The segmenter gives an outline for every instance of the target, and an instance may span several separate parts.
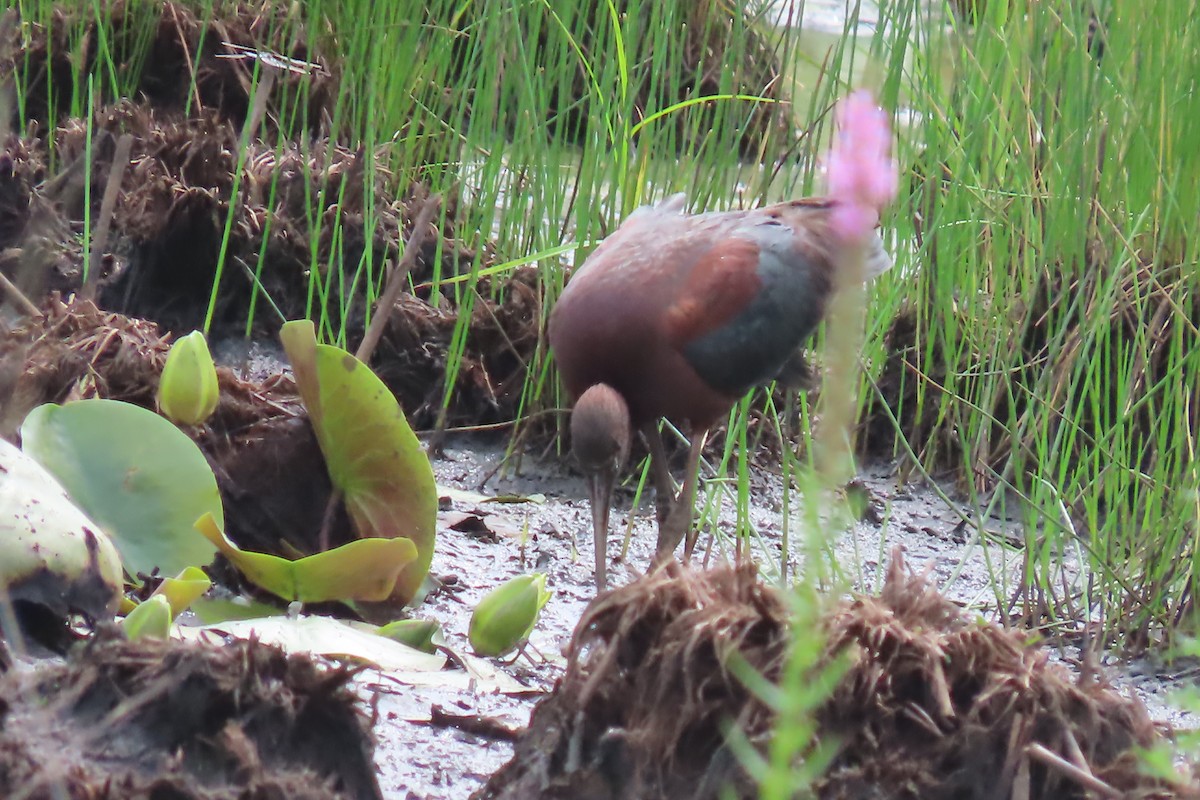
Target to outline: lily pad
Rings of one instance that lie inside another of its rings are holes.
[[[283,610],[265,602],[243,596],[238,596],[231,598],[204,596],[192,602],[190,610],[201,624],[210,625],[235,620],[251,619],[285,614]]]
[[[74,503],[99,524],[115,543],[125,568],[132,575],[158,570],[175,575],[190,566],[203,566],[211,561],[216,549],[192,527],[196,519],[207,513],[223,521],[221,502],[215,476],[197,445],[169,421],[149,410],[122,401],[91,399],[59,405],[47,403],[32,410],[21,425],[23,448],[62,483]]]
[[[417,552],[412,542],[404,538],[358,540],[328,551],[292,561],[275,555],[243,551],[227,538],[211,515],[206,515],[196,522],[196,528],[215,546],[253,583],[285,600],[309,603],[336,600],[380,601],[389,597],[402,570],[416,558]]]
[[[304,320],[285,323],[280,335],[291,363],[298,388],[326,462],[332,485],[340,492],[359,537],[409,538],[416,547],[416,557],[400,574],[388,602],[403,604],[410,602],[418,591],[431,563],[435,540],[438,493],[430,464],[393,394],[366,365],[341,348],[317,344],[312,323]]]

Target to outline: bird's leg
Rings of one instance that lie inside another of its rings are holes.
[[[668,560],[680,542],[686,538],[685,559],[689,558],[696,538],[692,528],[695,500],[697,491],[699,466],[708,431],[705,429],[693,432],[689,450],[684,483],[667,519],[660,527],[655,561],[660,562]]]
[[[679,502],[684,502],[683,494],[687,491],[686,504],[688,510],[684,541],[684,563],[690,562],[699,532],[693,523],[695,500],[698,488],[699,469],[704,447],[706,442],[708,429],[693,434],[693,442],[688,456],[687,471],[684,488]]]
[[[650,453],[652,474],[656,491],[656,507],[657,521],[661,529],[673,507],[675,498],[675,485],[670,473],[665,448],[657,422],[649,422],[642,427],[642,435],[646,440]]]

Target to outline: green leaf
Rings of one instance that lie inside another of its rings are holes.
[[[172,620],[172,612],[169,600],[163,595],[153,595],[133,609],[121,622],[121,627],[128,639],[133,640],[149,637],[164,639],[169,637]]]
[[[317,344],[311,321],[303,320],[285,323],[280,336],[293,368],[296,381],[324,457],[333,486],[342,493],[346,507],[360,537],[409,538],[416,547],[416,558],[401,572],[389,601],[406,605],[417,592],[430,567],[435,541],[437,489],[429,462],[392,393],[367,366],[340,348]]]
[[[196,528],[211,542],[254,584],[289,602],[297,600],[308,603],[335,600],[381,601],[390,596],[401,571],[418,556],[413,542],[403,538],[383,539],[377,538],[358,540],[328,551],[292,561],[278,556],[241,550],[225,536],[211,515],[207,514],[196,522]]]
[[[197,567],[187,567],[180,574],[173,578],[165,578],[151,596],[163,595],[169,603],[173,618],[177,617],[210,588],[212,584],[211,580],[205,572]]]
[[[124,568],[131,574],[150,573],[156,568],[167,574],[176,574],[190,566],[203,566],[212,560],[215,548],[192,527],[196,519],[207,513],[223,521],[220,496],[213,472],[196,444],[165,418],[149,410],[121,401],[98,399],[40,406],[29,413],[21,428],[24,450],[51,472],[66,489],[73,502],[108,533],[120,553]]]

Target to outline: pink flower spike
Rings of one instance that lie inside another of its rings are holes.
[[[891,155],[892,136],[887,114],[875,102],[869,90],[857,90],[838,104],[836,115],[839,130],[827,160],[828,195],[838,204],[832,215],[833,232],[845,243],[866,241],[878,223],[880,211],[895,198],[898,186],[898,167]]]

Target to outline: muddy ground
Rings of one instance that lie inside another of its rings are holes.
[[[96,741],[93,725],[114,726],[102,752],[104,763],[136,758],[141,779],[93,790],[106,799],[144,788],[198,798],[188,771],[221,769],[226,784],[203,797],[241,797],[239,787],[255,787],[253,796],[426,798],[659,796],[567,784],[569,791],[539,795],[529,792],[530,772],[552,754],[568,721],[600,718],[572,712],[581,672],[567,668],[572,635],[581,617],[637,615],[636,604],[623,602],[622,592],[658,598],[722,575],[723,556],[712,556],[713,570],[685,580],[662,579],[649,591],[637,577],[653,549],[652,508],[638,511],[627,558],[613,565],[612,581],[630,585],[596,608],[591,570],[590,523],[583,480],[558,458],[525,453],[519,472],[505,468],[502,444],[472,436],[450,438],[433,462],[444,497],[433,573],[443,585],[413,615],[440,621],[452,649],[468,653],[466,631],[470,610],[482,594],[514,575],[537,569],[546,572],[553,595],[533,633],[529,654],[501,667],[528,690],[500,692],[417,685],[380,669],[323,674],[299,655],[284,659],[265,647],[201,648],[197,657],[144,644],[125,651],[110,639],[77,653],[82,670],[68,671],[51,661],[32,672],[10,671],[9,684],[41,688],[19,690],[19,702],[0,703],[0,762],[28,749],[36,756],[56,740],[73,753]],[[1023,707],[1027,683],[1038,700],[1025,713],[1054,715],[1085,708],[1081,747],[1117,777],[1130,774],[1130,761],[1110,763],[1112,739],[1085,739],[1088,729],[1102,730],[1122,747],[1153,736],[1152,720],[1194,729],[1200,720],[1175,713],[1164,702],[1167,693],[1190,679],[1155,673],[1151,664],[1111,663],[1082,681],[1076,651],[1049,646],[1025,650],[1016,634],[976,624],[977,612],[962,613],[989,585],[987,561],[996,569],[1020,556],[999,537],[980,545],[964,534],[961,516],[928,486],[901,483],[893,466],[879,463],[862,470],[862,483],[879,513],[846,528],[824,530],[853,587],[884,597],[855,601],[832,618],[836,636],[896,642],[896,662],[879,673],[922,697],[936,681],[901,679],[917,655],[944,652],[952,686],[991,675],[998,688],[1013,693],[1013,707]],[[922,758],[888,771],[897,754],[842,765],[821,796],[856,796],[880,779],[926,781],[928,789],[895,796],[967,797],[987,781],[971,780],[975,769],[1002,769],[1004,748],[987,738],[1008,728],[997,724],[970,737],[945,736],[945,748],[979,744],[987,759],[949,782]],[[777,550],[781,523],[781,481],[766,462],[752,467],[753,522],[761,535],[758,552]],[[829,724],[862,731],[888,725],[889,714],[858,717],[863,678],[849,681]],[[751,630],[759,607],[775,642],[786,641],[782,604],[766,595],[749,605]],[[312,715],[335,721],[345,753],[332,761],[295,756],[294,751],[319,753],[334,728]],[[164,736],[178,737],[185,759],[144,762]],[[888,590],[882,581],[898,553],[906,558],[904,591]],[[31,691],[45,693],[51,708],[70,712],[49,720],[24,701]],[[616,698],[603,701],[608,714],[625,716],[646,703],[623,703],[626,691],[618,684]],[[371,744],[354,742],[366,724],[374,735],[373,775],[355,761]],[[678,684],[677,673],[659,667],[628,673]],[[1063,792],[1078,786],[1052,771],[1025,780],[1054,780]],[[626,491],[614,524],[623,527],[630,504]],[[726,500],[716,527],[732,525],[732,508]],[[684,769],[667,770],[670,780],[695,780]],[[346,682],[360,702],[355,710],[340,687]],[[693,797],[676,783],[664,796]],[[955,655],[954,642],[974,654],[964,661]],[[1143,797],[1186,796],[1181,793],[1145,791]],[[971,637],[984,634],[993,644],[978,648]],[[656,727],[663,716],[652,712],[641,721]],[[523,732],[536,708],[542,722]],[[1004,520],[993,520],[988,527],[1002,534]],[[220,737],[195,734],[215,725]],[[564,680],[576,688],[550,694]],[[1032,797],[1078,796],[1034,791]],[[868,755],[872,747],[861,744],[850,751]],[[734,763],[704,755],[701,763]],[[876,703],[873,689],[866,694],[868,710]],[[275,746],[282,734],[296,745]],[[928,638],[954,618],[940,638]],[[597,766],[587,777],[611,773]],[[1022,730],[1018,713],[1008,726]],[[508,764],[518,746],[525,754]],[[1123,785],[1103,771],[1109,785]],[[1103,687],[1110,680],[1118,697]]]
[[[583,479],[560,460],[526,455],[517,473],[502,468],[504,448],[473,437],[453,438],[433,464],[441,486],[491,497],[535,497],[528,503],[495,503],[458,495],[440,516],[439,541],[432,572],[450,579],[456,590],[432,598],[417,614],[439,619],[451,641],[465,647],[469,608],[483,593],[516,574],[535,568],[546,571],[553,594],[531,639],[539,655],[513,665],[512,672],[532,688],[526,696],[420,691],[390,686],[385,676],[366,674],[360,679],[359,690],[377,704],[381,716],[375,728],[381,788],[388,798],[464,798],[484,784],[488,776],[511,757],[513,745],[508,739],[429,724],[434,705],[455,713],[491,716],[514,728],[525,725],[534,706],[564,673],[564,651],[577,621],[593,596],[590,520]],[[954,603],[979,605],[990,597],[989,563],[1014,577],[1020,565],[1020,551],[997,542],[973,543],[959,514],[929,487],[901,482],[893,465],[878,462],[863,469],[860,478],[883,513],[880,522],[864,520],[847,529],[825,531],[854,588],[878,592],[891,548],[900,546],[912,571],[926,574]],[[1191,682],[1184,668],[1160,669],[1148,660],[1126,663],[1106,656],[1102,674],[1122,693],[1144,702],[1154,720],[1188,729],[1200,726],[1200,720],[1178,712],[1167,702],[1172,691]],[[753,497],[752,518],[768,549],[778,548],[781,524],[782,483],[766,463],[752,469]],[[626,582],[649,562],[655,536],[652,508],[648,505],[637,514],[627,560],[611,569],[615,581]],[[1078,649],[1060,645],[1046,648],[1049,658],[1077,671]],[[627,491],[622,512],[616,515],[609,553],[616,557],[631,495]],[[490,535],[455,531],[465,515],[480,516]],[[725,500],[719,525],[729,531],[733,522],[732,504]],[[1015,531],[1013,524],[992,519],[990,529]]]

